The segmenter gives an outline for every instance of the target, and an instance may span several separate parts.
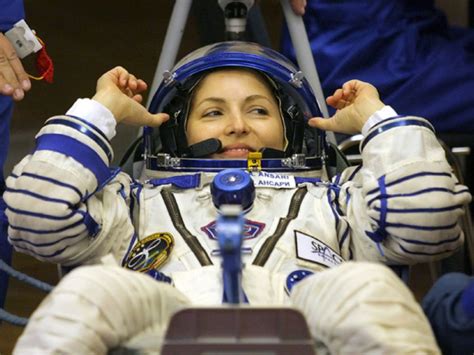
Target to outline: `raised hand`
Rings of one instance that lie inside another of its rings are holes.
[[[92,99],[102,104],[110,110],[118,123],[123,122],[127,124],[142,126],[144,125],[153,126],[158,126],[169,119],[168,115],[163,113],[155,114],[150,114],[147,110],[141,103],[143,100],[141,93],[147,89],[147,84],[142,80],[129,73],[125,68],[118,66],[107,72],[100,77],[97,82],[96,93]]]
[[[307,122],[310,126],[324,130],[334,131],[339,133],[354,134],[360,133],[365,123],[372,114],[384,107],[384,103],[380,100],[378,92],[376,88],[370,84],[359,80],[352,80],[345,83],[341,88],[336,90],[333,95],[326,99],[327,104],[337,109],[336,113],[328,119],[317,117],[312,118]]]

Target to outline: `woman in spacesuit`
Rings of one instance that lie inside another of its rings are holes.
[[[171,316],[180,308],[196,305],[218,305],[223,303],[223,286],[216,223],[219,207],[230,200],[223,198],[222,184],[214,181],[217,172],[230,185],[243,177],[225,168],[249,169],[251,184],[232,197],[244,210],[242,289],[250,305],[293,305],[303,312],[317,345],[335,353],[408,352],[438,353],[438,349],[425,316],[409,291],[391,270],[383,265],[411,264],[447,257],[464,242],[458,221],[463,205],[471,199],[467,188],[456,182],[430,124],[421,117],[401,116],[381,102],[374,86],[355,80],[344,84],[327,101],[339,111],[329,120],[317,119],[318,107],[308,83],[284,57],[271,50],[243,42],[228,42],[204,47],[190,54],[166,75],[148,111],[139,104],[146,84],[118,66],[99,78],[93,99],[79,99],[65,115],[50,118],[38,135],[35,153],[22,159],[8,179],[5,198],[10,227],[9,238],[16,250],[75,269],[67,275],[36,311],[17,345],[18,354],[34,349],[101,353],[151,332],[161,337]],[[156,135],[146,128],[146,182],[135,181],[122,172],[108,168],[113,154],[109,143],[119,122],[160,127],[160,146],[150,143]],[[348,168],[329,181],[327,174],[328,154],[323,129],[366,135],[361,145],[363,166]]]

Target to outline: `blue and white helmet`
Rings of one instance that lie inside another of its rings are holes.
[[[145,153],[148,169],[156,170],[205,171],[217,171],[227,168],[247,168],[247,160],[227,160],[205,159],[205,157],[220,150],[220,141],[211,139],[188,147],[185,131],[189,105],[192,91],[201,78],[208,72],[222,68],[243,68],[253,70],[267,78],[279,103],[284,123],[287,145],[286,150],[282,152],[264,148],[262,152],[262,168],[273,171],[320,169],[322,164],[322,158],[325,154],[325,144],[324,133],[307,126],[307,120],[312,117],[321,115],[316,99],[308,82],[303,75],[286,57],[275,51],[255,43],[235,41],[217,43],[197,49],[178,62],[172,70],[164,74],[164,78],[153,98],[149,109],[151,113],[164,112],[170,114],[170,119],[159,128],[159,145],[154,144],[158,135],[150,128],[145,129]]]

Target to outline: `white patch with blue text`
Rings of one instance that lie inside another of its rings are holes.
[[[324,243],[317,239],[311,236],[295,230],[295,237],[296,253],[298,258],[308,261],[317,263],[328,267],[332,267],[336,266],[345,260],[336,252],[331,248]]]
[[[260,172],[253,174],[252,175],[255,187],[286,188],[290,189],[296,187],[296,183],[294,177],[290,175],[260,171]]]

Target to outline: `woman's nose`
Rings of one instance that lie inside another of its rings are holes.
[[[243,114],[239,113],[235,113],[229,116],[229,122],[227,128],[227,134],[234,134],[241,135],[246,134],[250,132],[250,127],[246,119]]]

